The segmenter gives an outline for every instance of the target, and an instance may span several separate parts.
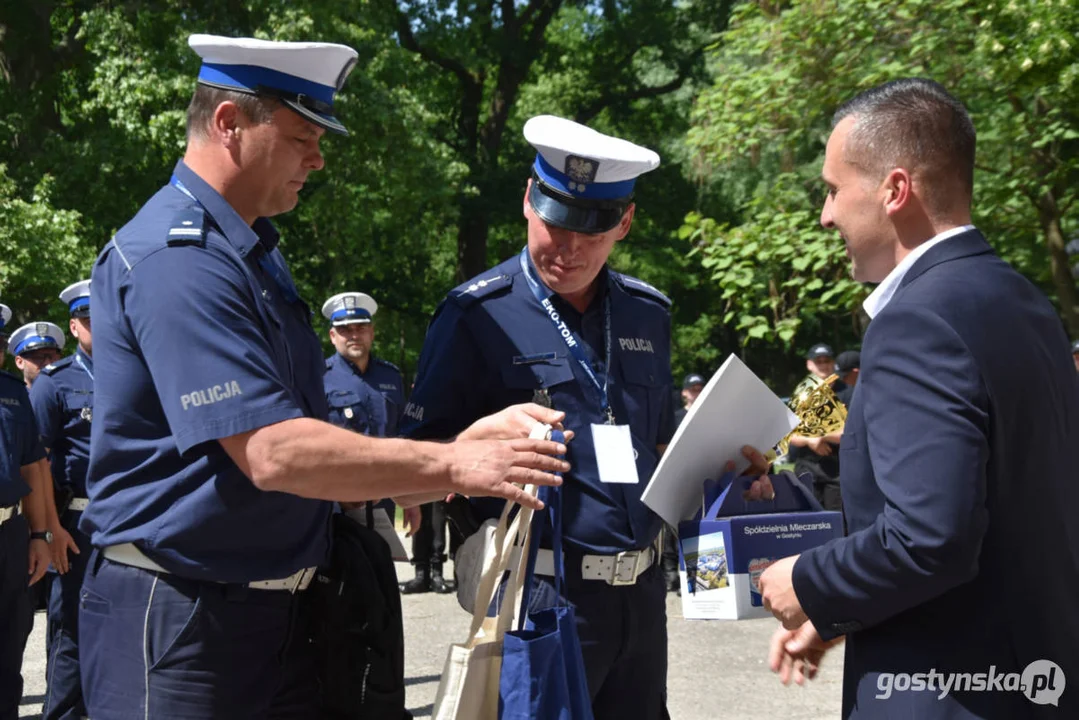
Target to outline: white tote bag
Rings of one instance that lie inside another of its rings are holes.
[[[451,645],[444,666],[434,705],[433,720],[497,720],[503,636],[512,626],[521,603],[532,514],[532,508],[522,507],[511,523],[508,518],[514,502],[507,502],[494,533],[491,543],[483,554],[484,567],[476,594],[469,638],[463,643]],[[488,618],[487,611],[495,597],[502,577],[508,568],[510,575],[500,610],[496,617]],[[534,497],[537,492],[536,486],[530,485],[523,490]]]

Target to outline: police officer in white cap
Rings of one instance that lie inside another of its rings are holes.
[[[289,43],[195,35],[188,42],[203,60],[188,116],[188,146],[171,179],[103,249],[92,272],[91,299],[94,316],[94,397],[87,507],[79,523],[95,548],[86,569],[80,603],[79,652],[87,714],[95,718],[305,718],[318,716],[318,688],[299,596],[329,556],[331,501],[360,502],[399,494],[418,503],[447,492],[520,497],[515,481],[555,482],[557,444],[527,440],[420,443],[367,437],[329,425],[323,379],[324,359],[308,306],[299,296],[269,218],[293,208],[309,175],[324,166],[319,144],[324,131],[344,133],[333,103],[358,54],[347,46],[324,43]],[[506,417],[487,427],[506,429]]]
[[[667,653],[665,589],[655,546],[662,521],[639,498],[673,432],[669,299],[649,284],[614,271],[606,264],[614,246],[628,235],[635,215],[634,188],[637,177],[659,166],[659,157],[651,150],[559,117],[539,116],[526,122],[524,136],[538,151],[521,205],[527,225],[527,244],[519,254],[451,291],[430,323],[419,365],[417,380],[401,431],[414,438],[449,438],[485,414],[528,399],[567,412],[566,428],[576,433],[567,454],[572,467],[561,490],[564,513],[566,596],[575,606],[594,715],[598,720],[631,718],[657,720],[665,716]],[[553,590],[550,576],[555,561],[545,537],[536,567],[537,585],[532,594],[533,607],[551,606]],[[472,504],[478,520],[499,515],[499,502],[477,501]]]
[[[11,336],[9,343],[9,350],[15,357],[16,366],[21,372],[27,388],[31,387],[43,368],[59,359],[65,341],[63,332],[56,324],[41,321],[29,323],[18,328]]]
[[[54,570],[60,575],[51,582],[48,596],[47,685],[42,715],[46,720],[74,719],[86,716],[81,690],[78,643],[78,620],[79,594],[87,561],[91,550],[88,536],[78,530],[78,522],[87,505],[86,479],[89,462],[91,421],[93,416],[93,370],[90,313],[90,280],[83,280],[66,287],[59,296],[68,308],[70,332],[77,342],[74,353],[44,367],[31,388],[30,397],[40,438],[48,453],[57,514],[53,540]]]

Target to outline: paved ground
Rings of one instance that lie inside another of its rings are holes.
[[[668,594],[668,623],[670,635],[669,708],[673,720],[710,720],[717,717],[744,720],[772,720],[778,718],[813,720],[837,717],[839,713],[842,654],[827,659],[818,679],[807,688],[783,687],[765,665],[768,640],[776,624],[772,620],[726,621],[684,621],[678,597]],[[462,641],[467,630],[467,615],[460,610],[453,595],[426,594],[403,597],[406,637],[406,671],[409,707],[418,718],[429,718],[448,643]],[[44,614],[39,612],[25,658],[26,697],[19,717],[39,717],[45,686]],[[398,564],[399,576],[404,579],[412,577],[410,566]]]

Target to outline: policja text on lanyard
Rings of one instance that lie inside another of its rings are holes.
[[[611,302],[609,292],[604,297],[604,346],[606,375],[604,383],[601,385],[576,336],[561,319],[550,299],[553,294],[532,273],[527,245],[519,257],[521,268],[534,297],[541,306],[567,346],[572,356],[580,366],[600,395],[602,409],[610,425],[615,424],[614,414],[608,399],[608,385],[611,372]]]

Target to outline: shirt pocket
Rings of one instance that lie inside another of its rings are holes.
[[[531,400],[531,392],[540,389],[549,389],[565,383],[574,381],[574,376],[567,359],[562,357],[534,362],[516,362],[503,365],[501,373],[504,385],[509,389],[516,392],[531,391],[525,401]]]
[[[616,417],[617,424],[629,424],[632,432],[653,450],[658,443],[661,415],[665,404],[672,400],[664,395],[671,392],[666,373],[662,372],[656,361],[650,357],[645,359],[622,360],[622,377],[625,388],[623,396],[628,417]]]
[[[65,414],[69,419],[80,419],[89,422],[92,420],[93,401],[93,393],[90,391],[73,390],[62,393],[62,401]]]
[[[334,424],[358,432],[367,433],[369,429],[366,409],[360,395],[353,391],[339,391],[328,392],[326,398],[329,407],[330,421]]]

